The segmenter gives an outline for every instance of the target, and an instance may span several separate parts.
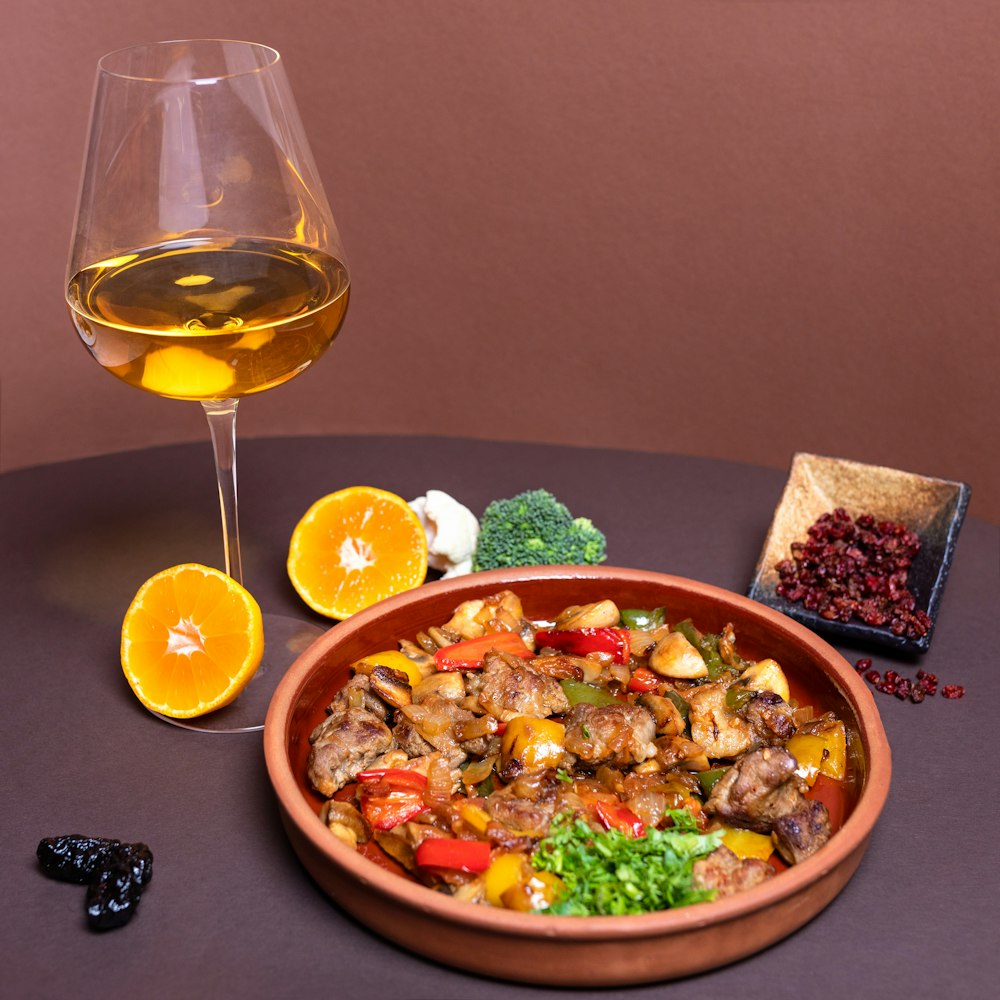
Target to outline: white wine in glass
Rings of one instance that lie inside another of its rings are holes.
[[[97,362],[124,382],[162,397],[200,401],[208,418],[216,460],[226,572],[242,584],[237,508],[235,421],[239,398],[277,386],[300,373],[320,357],[339,332],[348,307],[350,282],[342,246],[277,51],[256,43],[209,39],[149,43],[111,53],[100,60],[77,215],[67,274],[67,300],[79,336]],[[170,722],[203,731],[238,732],[260,730],[272,690],[293,656],[282,647],[295,642],[301,625],[290,619],[265,615],[266,658],[251,684],[231,706],[197,720]]]

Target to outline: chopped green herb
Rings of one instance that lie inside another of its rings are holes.
[[[585,739],[591,739],[591,734],[587,725],[582,723],[581,730],[582,734]]]
[[[561,768],[556,770],[556,776],[559,781],[564,783],[573,784],[574,779],[568,772]]]
[[[649,829],[644,837],[628,838],[615,829],[603,831],[593,829],[583,820],[564,814],[553,821],[549,835],[540,841],[532,857],[534,868],[554,873],[567,887],[547,913],[570,916],[635,914],[672,908],[714,899],[714,891],[695,889],[692,883],[693,863],[713,851],[721,842],[722,832],[699,834],[694,819],[687,810],[667,810],[674,826],[665,830]]]

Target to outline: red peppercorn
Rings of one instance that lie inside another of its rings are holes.
[[[867,680],[873,684],[877,685],[880,681],[880,676],[878,670],[869,670],[864,675]]]
[[[942,696],[947,699],[958,699],[963,697],[965,693],[964,687],[960,685],[945,685],[942,689]]]
[[[869,658],[862,658],[857,660],[855,666],[855,670],[860,673],[863,673],[872,668],[872,660]]]

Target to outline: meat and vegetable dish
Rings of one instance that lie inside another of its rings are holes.
[[[822,849],[843,817],[845,788],[852,780],[848,729],[834,714],[794,701],[782,666],[772,658],[744,659],[731,623],[716,634],[703,633],[692,620],[669,621],[669,609],[623,609],[610,600],[566,608],[554,621],[529,621],[516,594],[506,591],[459,605],[450,620],[351,665],[353,673],[309,738],[308,779],[326,801],[320,815],[333,835],[381,865],[466,901],[491,906],[571,915],[636,913],[710,900],[755,886]]]

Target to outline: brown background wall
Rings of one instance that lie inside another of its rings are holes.
[[[73,456],[206,437],[200,408],[140,394],[102,373],[76,342],[64,308],[62,282],[96,60],[104,52],[136,41],[195,36],[250,37],[281,49],[353,266],[353,302],[342,336],[314,371],[241,407],[241,436],[299,433],[422,433],[601,445],[703,454],[784,468],[795,450],[850,457],[972,483],[972,513],[1000,522],[1000,437],[995,398],[1000,277],[1000,5],[994,0],[450,0],[155,0],[43,0],[4,11],[2,200],[5,238],[0,245],[3,304],[0,465],[4,470]]]

